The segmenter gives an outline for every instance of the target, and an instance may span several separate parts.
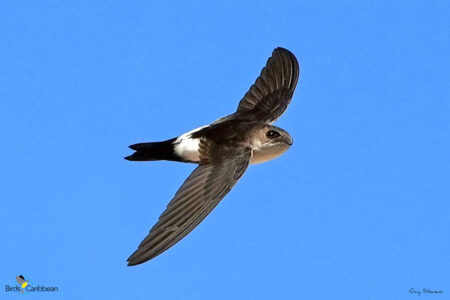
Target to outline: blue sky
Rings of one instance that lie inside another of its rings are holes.
[[[444,295],[421,295],[440,300],[450,293],[450,186],[450,35],[450,5],[444,1],[211,1],[1,1],[0,6],[0,169],[1,299],[19,297],[4,291],[4,284],[15,285],[15,276],[21,274],[34,283],[59,287],[58,294],[34,294],[35,299],[328,299],[415,299],[410,289],[442,290]],[[194,165],[169,162],[133,163],[124,160],[130,144],[171,138],[233,112],[276,46],[288,47],[297,57],[301,66],[300,80],[291,105],[277,124],[293,136],[295,143],[282,157],[267,163],[250,167],[239,183],[198,228],[178,244],[154,260],[136,267],[126,267],[126,259],[136,248]]]

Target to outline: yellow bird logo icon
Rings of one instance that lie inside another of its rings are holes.
[[[25,279],[23,275],[18,275],[20,276],[16,276],[16,280],[21,287],[21,292],[24,293],[24,290],[28,284],[29,281]]]

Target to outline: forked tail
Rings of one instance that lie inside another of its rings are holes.
[[[178,161],[181,159],[175,155],[173,143],[176,139],[174,138],[169,140],[160,142],[156,142],[142,143],[134,144],[128,147],[136,151],[131,155],[124,158],[130,161],[146,161],[165,160],[169,160]]]

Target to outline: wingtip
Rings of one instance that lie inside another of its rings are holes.
[[[279,55],[288,56],[293,65],[294,69],[295,70],[297,74],[295,76],[297,79],[297,81],[300,73],[300,64],[296,56],[289,50],[285,48],[281,47],[276,47],[278,48],[275,48],[272,54],[272,57],[276,55],[277,52],[278,54]]]
[[[127,258],[127,266],[133,266],[137,264],[133,258],[133,257],[135,253],[135,252]]]
[[[143,258],[139,255],[137,255],[137,251],[135,251],[127,260],[127,266],[133,266],[141,264],[151,259],[141,259]]]
[[[277,52],[283,52],[293,55],[293,53],[289,50],[285,48],[281,47],[276,47],[278,48],[275,48],[273,52],[279,51]]]
[[[132,262],[130,262],[132,261],[127,260],[127,266],[134,266],[137,264]]]

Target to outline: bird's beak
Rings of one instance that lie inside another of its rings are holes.
[[[287,138],[286,136],[285,143],[288,144],[290,147],[293,143],[293,140],[289,135]]]

